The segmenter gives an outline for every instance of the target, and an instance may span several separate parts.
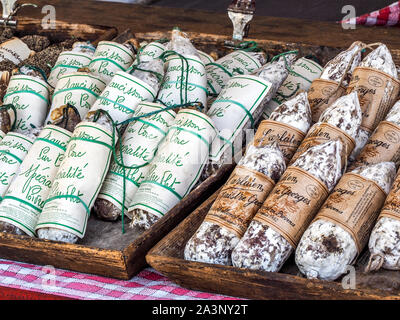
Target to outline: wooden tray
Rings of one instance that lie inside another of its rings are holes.
[[[356,266],[356,290],[344,290],[341,281],[333,282],[328,282],[317,280],[309,280],[301,277],[292,257],[285,265],[280,273],[271,273],[259,271],[255,271],[232,267],[187,261],[183,259],[185,245],[201,224],[216,198],[218,193],[215,193],[152,249],[146,257],[147,262],[154,268],[173,281],[185,288],[252,299],[314,299],[318,300],[327,299],[383,299],[400,300],[400,272],[390,271],[381,271],[365,275],[362,271],[366,261],[366,253],[360,258]]]
[[[92,216],[89,220],[85,238],[78,244],[68,244],[23,236],[18,236],[0,233],[0,258],[42,265],[50,265],[59,268],[126,280],[131,278],[146,266],[145,256],[150,249],[173,229],[180,222],[206,199],[216,191],[228,177],[235,165],[226,165],[218,171],[215,175],[210,177],[196,188],[165,216],[145,232],[138,229],[125,228],[127,233],[122,234],[122,222],[104,222]],[[129,221],[125,219],[126,227]]]
[[[60,268],[121,279],[129,279],[146,266],[145,256],[151,248],[218,189],[228,177],[235,165],[226,165],[216,174],[201,184],[150,229],[142,234],[141,230],[126,228],[126,233],[122,236],[121,221],[113,223],[101,221],[93,217],[90,218],[85,238],[78,244],[73,245],[36,239],[28,237],[5,234],[0,234],[0,258],[21,261],[42,265],[50,265]],[[46,35],[57,41],[61,41],[73,36],[78,38],[91,40],[96,39],[107,40],[113,38],[116,34],[116,29],[103,27],[68,24],[58,21],[56,30],[38,30],[40,20],[30,19],[21,19],[19,25],[20,33],[33,34],[37,33]],[[335,56],[341,48],[330,48],[263,40],[258,43],[272,55],[296,48],[301,50],[303,54],[313,54],[325,62]],[[228,37],[207,34],[189,33],[190,37],[198,48],[208,53],[216,52],[219,57],[233,50],[224,46],[224,42]],[[150,41],[170,37],[170,33],[155,32],[135,34],[140,41]]]

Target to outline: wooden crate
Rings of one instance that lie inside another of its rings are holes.
[[[149,250],[189,214],[220,187],[234,168],[233,164],[223,167],[215,174],[199,185],[165,216],[161,219],[146,232],[133,228],[128,228],[129,220],[125,219],[126,233],[122,234],[122,221],[112,222],[105,222],[91,216],[89,220],[85,238],[77,244],[69,244],[38,239],[25,236],[18,236],[7,234],[0,234],[0,258],[43,265],[50,265],[60,268],[126,280],[131,278],[146,266],[145,256]],[[48,36],[52,42],[60,42],[72,37],[82,40],[91,40],[93,44],[103,40],[112,40],[117,34],[117,30],[114,28],[57,22],[57,28],[53,30],[43,30],[39,28],[40,24],[39,20],[25,18],[19,20],[18,35],[37,34]]]
[[[292,256],[279,273],[256,271],[233,267],[188,261],[183,259],[185,245],[198,229],[215,200],[218,192],[207,200],[150,251],[146,258],[147,262],[158,271],[181,286],[190,289],[252,299],[266,299],[270,300],[285,299],[319,300],[328,299],[342,300],[381,299],[400,300],[400,272],[383,270],[375,273],[367,274],[363,272],[367,259],[367,252],[362,255],[356,265],[356,289],[344,289],[340,280],[335,282],[331,282],[316,280],[310,280],[302,278]]]
[[[175,207],[146,232],[126,227],[126,233],[122,235],[121,221],[111,223],[98,220],[92,216],[89,220],[86,235],[78,244],[68,244],[0,233],[0,258],[21,261],[43,265],[51,265],[55,267],[121,279],[129,279],[147,265],[145,257],[149,250],[216,191],[226,180],[233,169],[235,165],[226,165],[215,175],[211,177],[197,187]],[[62,41],[71,36],[96,42],[113,38],[116,34],[116,30],[112,28],[74,24],[58,22],[56,30],[39,30],[40,21],[33,19],[21,19],[18,31],[22,34],[41,34],[49,36],[53,41]],[[332,48],[293,43],[286,43],[277,41],[259,40],[258,44],[271,55],[294,49],[299,49],[301,55],[314,54],[324,63],[336,55],[342,48]],[[218,56],[222,56],[233,50],[224,46],[224,42],[228,37],[206,34],[188,33],[196,46],[207,53],[215,52]],[[135,36],[142,41],[148,41],[171,37],[169,32],[153,32],[151,33],[139,33]],[[241,296],[247,295],[233,292],[229,293]],[[400,60],[400,53],[396,57]]]

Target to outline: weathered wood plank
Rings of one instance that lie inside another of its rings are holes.
[[[388,287],[387,283],[394,278],[393,272],[385,275],[385,271],[379,274],[387,281],[375,281],[375,287],[371,287],[372,281],[363,281],[364,274],[357,272],[357,290],[344,290],[340,282],[327,282],[316,280],[308,280],[291,274],[279,273],[272,273],[242,269],[233,267],[187,261],[182,258],[185,245],[199,227],[217,196],[217,192],[206,201],[149,252],[146,258],[149,264],[164,275],[185,288],[253,299],[313,299],[317,300],[326,299],[379,299],[400,300],[398,289]]]
[[[187,31],[230,36],[232,32],[231,22],[225,13],[215,13],[198,10],[177,8],[173,10],[167,10],[161,7],[153,7],[118,3],[71,0],[67,1],[59,0],[53,0],[51,4],[55,6],[57,14],[57,19],[74,23],[84,22],[90,24],[102,24],[116,27],[120,30],[131,28],[132,32],[169,31],[176,25]],[[360,26],[355,30],[343,30],[341,26],[336,23],[287,18],[281,18],[261,16],[256,16],[252,24],[249,37],[253,38],[286,42],[297,42],[319,46],[342,47],[349,46],[353,41],[358,40],[366,42],[383,42],[393,49],[400,49],[400,28],[365,27]],[[42,18],[41,8],[49,3],[44,0],[31,0],[38,5],[38,9],[25,8],[21,11],[21,15],[38,18]]]

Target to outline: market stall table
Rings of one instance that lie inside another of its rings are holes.
[[[48,273],[51,268],[44,269],[40,266],[3,260],[0,260],[0,286],[10,289],[8,296],[21,294],[22,299],[24,292],[15,290],[27,290],[39,294],[38,298],[49,297],[47,294],[78,299],[233,299],[223,296],[191,291],[179,287],[160,274],[151,269],[146,269],[129,281],[124,281],[56,269],[54,278]],[[145,7],[135,5],[88,1],[83,2],[75,0],[67,1],[56,0],[51,3],[56,7],[57,20],[73,23],[78,23],[84,21],[88,23],[100,23],[110,26],[117,27],[120,31],[129,28],[135,33],[161,31],[166,31],[177,25],[183,30],[215,34],[230,35],[232,31],[231,23],[226,15],[193,10],[176,9],[166,10],[161,8]],[[381,41],[387,43],[390,48],[398,52],[400,48],[400,29],[394,29],[358,27],[354,30],[344,30],[339,24],[324,22],[313,22],[297,19],[288,19],[257,16],[252,23],[250,37],[259,39],[333,47],[346,47],[356,40],[371,42]],[[24,9],[20,15],[38,18],[42,18],[41,8],[49,3],[39,0],[31,1],[39,5],[37,9]],[[0,299],[8,294],[0,294]]]
[[[0,260],[0,300],[13,299],[38,300],[62,299],[66,298],[84,300],[232,300],[235,298],[184,289],[171,282],[165,277],[156,272],[152,268],[147,268],[129,281],[124,281],[59,269],[55,269],[50,266],[43,267],[35,265],[4,260]]]

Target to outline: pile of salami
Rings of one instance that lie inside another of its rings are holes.
[[[264,109],[264,121],[260,124],[253,140],[248,146],[245,154],[219,194],[200,227],[186,244],[184,257],[188,260],[278,273],[292,254],[300,271],[307,278],[334,281],[347,272],[349,266],[354,264],[367,245],[371,254],[365,271],[373,271],[382,268],[400,271],[400,180],[396,173],[400,162],[400,101],[398,102],[400,87],[397,70],[389,50],[384,44],[370,46],[360,42],[356,42],[329,62],[313,80],[310,86],[288,99],[280,99],[279,92]],[[294,67],[293,58],[288,57],[287,63]]]
[[[140,44],[131,33],[94,45],[85,42],[67,41],[56,46],[40,35],[17,38],[6,32],[0,37],[0,94],[3,104],[0,108],[0,232],[75,244],[85,237],[90,215],[107,223],[129,220],[129,227],[144,231],[150,229],[200,183],[217,173],[223,165],[236,161],[237,166],[221,190],[204,220],[185,246],[184,259],[278,273],[291,255],[305,277],[332,281],[338,279],[368,246],[370,255],[367,272],[382,268],[400,270],[400,179],[396,174],[400,161],[400,80],[389,49],[383,44],[367,45],[357,41],[322,67],[311,56],[301,57],[297,51],[282,52],[268,61],[266,53],[256,47],[249,50],[239,47],[221,58],[198,50],[185,33],[175,27],[169,38]]]

